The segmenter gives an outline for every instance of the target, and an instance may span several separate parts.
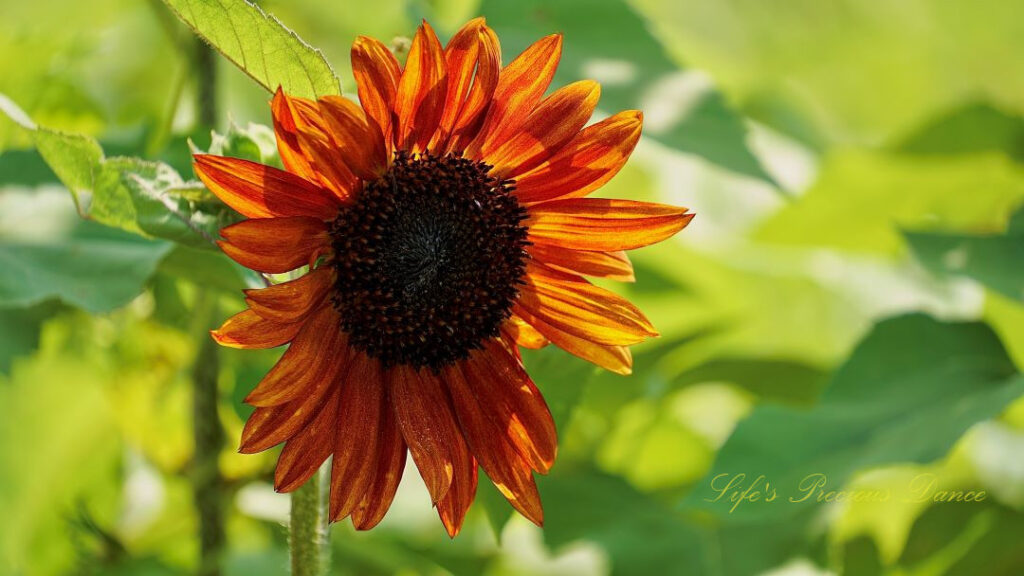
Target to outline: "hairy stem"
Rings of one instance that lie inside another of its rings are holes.
[[[197,511],[199,527],[200,553],[198,575],[203,576],[219,576],[221,555],[225,547],[224,496],[224,482],[220,473],[218,459],[225,442],[224,432],[219,421],[217,379],[219,368],[217,345],[208,333],[217,310],[215,296],[201,289],[197,295],[195,309],[198,327],[199,347],[193,370],[193,419],[194,453],[192,476],[194,505]]]
[[[290,519],[290,541],[292,576],[320,576],[325,573],[328,561],[328,555],[326,547],[327,533],[326,487],[328,483],[326,479],[326,466],[322,468],[302,486],[292,493]]]

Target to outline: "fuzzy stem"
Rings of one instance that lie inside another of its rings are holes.
[[[290,541],[292,576],[320,576],[325,573],[328,561],[326,545],[327,535],[327,517],[325,489],[327,485],[326,476],[326,466],[312,476],[307,482],[292,493],[290,519]]]

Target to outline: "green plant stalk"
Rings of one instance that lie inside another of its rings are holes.
[[[304,484],[292,493],[290,517],[290,544],[292,576],[320,576],[326,573],[329,558],[326,545],[328,530],[327,505],[326,489],[328,485],[326,478],[327,467],[325,465]]]
[[[218,416],[218,386],[219,360],[217,346],[208,332],[216,317],[216,297],[201,288],[196,295],[195,308],[197,323],[198,350],[193,370],[193,420],[194,454],[191,475],[194,505],[197,513],[200,549],[199,566],[197,573],[201,576],[220,576],[220,562],[226,542],[224,512],[224,483],[219,468],[219,455],[225,443],[225,435]]]

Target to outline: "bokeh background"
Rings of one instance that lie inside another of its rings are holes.
[[[525,360],[554,411],[562,440],[558,465],[540,484],[548,523],[542,531],[515,515],[494,489],[483,485],[461,536],[447,539],[415,470],[409,469],[389,517],[370,533],[355,533],[346,522],[331,528],[333,574],[1024,575],[1024,568],[1024,291],[1024,4],[1002,0],[780,0],[406,0],[351,1],[267,0],[259,4],[324,53],[352,94],[348,49],[357,33],[389,39],[411,35],[420,18],[429,18],[444,39],[469,17],[483,13],[502,39],[506,62],[534,39],[557,30],[566,34],[558,85],[583,77],[603,82],[602,114],[635,107],[645,112],[645,134],[631,162],[601,194],[686,205],[698,214],[692,225],[670,242],[634,253],[638,283],[614,286],[648,313],[663,336],[636,349],[633,376],[600,373],[558,350],[526,351]],[[240,289],[252,280],[222,256],[80,220],[70,196],[21,128],[0,115],[0,573],[14,575],[99,574],[168,575],[197,573],[199,548],[193,490],[201,475],[193,454],[192,368],[204,331],[193,310],[201,304],[223,318],[243,307]],[[212,137],[197,113],[196,42],[158,0],[26,1],[0,0],[0,91],[41,125],[97,137],[108,156],[133,155],[162,160],[190,177],[187,137],[204,150]],[[241,576],[281,574],[287,570],[287,499],[270,486],[276,453],[248,456],[234,452],[248,407],[240,401],[279,354],[219,350],[217,413],[225,436],[212,481],[226,525],[220,573]],[[215,127],[228,150],[272,159],[266,129],[269,95],[227,62],[217,58]],[[829,489],[891,491],[889,502],[785,502],[805,474],[826,474]],[[745,489],[763,474],[783,500],[771,503],[714,501],[717,475],[743,473]],[[934,502],[935,494],[984,489],[982,502]],[[937,482],[922,499],[905,493],[921,473]]]

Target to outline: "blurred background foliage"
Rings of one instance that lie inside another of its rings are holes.
[[[601,194],[689,205],[699,216],[676,240],[635,253],[638,283],[617,287],[649,314],[663,336],[636,349],[635,374],[620,378],[553,350],[525,352],[525,361],[556,415],[561,440],[560,463],[540,483],[548,521],[543,531],[514,516],[495,490],[483,484],[462,536],[451,542],[443,534],[415,471],[409,470],[389,517],[369,534],[340,523],[331,530],[334,574],[812,574],[1014,575],[1024,573],[1024,378],[1024,66],[1024,5],[1000,0],[815,1],[695,0],[397,0],[357,1],[265,0],[260,5],[325,53],[348,94],[354,93],[347,52],[357,33],[389,40],[411,35],[419,18],[428,17],[444,38],[469,17],[483,13],[502,39],[506,62],[539,35],[565,33],[565,54],[556,84],[587,77],[603,82],[602,114],[635,107],[645,112],[645,134],[633,161]],[[198,555],[190,380],[205,320],[191,313],[198,299],[213,297],[218,318],[239,310],[251,276],[211,249],[203,237],[235,217],[190,184],[188,137],[199,147],[274,163],[266,92],[224,60],[218,61],[216,136],[197,117],[195,40],[161,2],[142,0],[3,2],[0,36],[0,107],[17,117],[13,103],[40,125],[83,136],[29,130],[0,116],[0,430],[0,574],[194,574]],[[228,439],[217,466],[227,525],[222,574],[259,576],[287,570],[287,499],[270,488],[275,455],[239,456],[234,449],[248,408],[240,401],[280,353],[220,351],[218,411]],[[713,479],[721,473],[760,476],[790,493],[807,473],[827,474],[830,489],[903,490],[920,474],[933,474],[942,490],[986,490],[984,502],[741,503],[714,502]],[[178,207],[196,216],[188,228],[151,202],[153,188],[177,191]],[[48,145],[74,151],[67,164],[49,169]]]

